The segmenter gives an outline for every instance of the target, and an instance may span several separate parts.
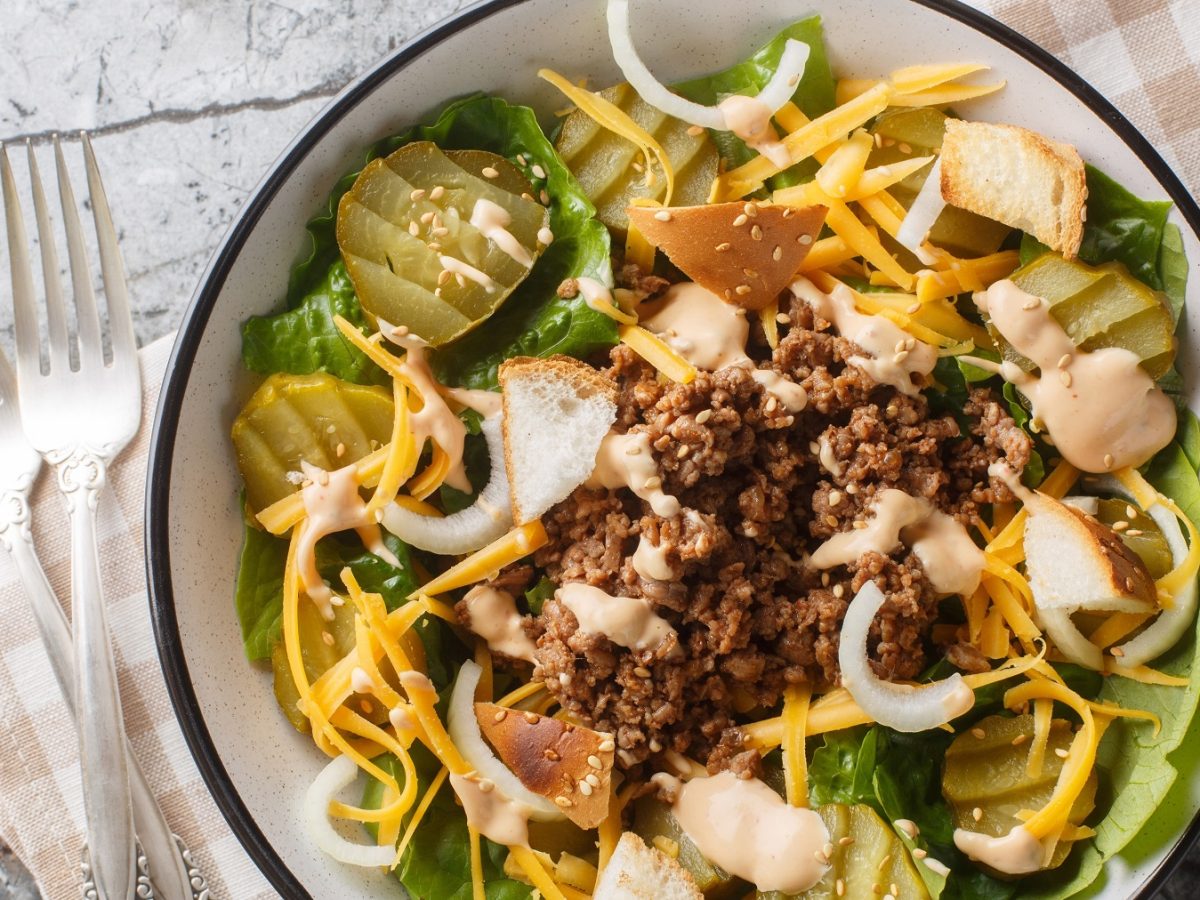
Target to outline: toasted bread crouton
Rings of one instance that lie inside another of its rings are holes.
[[[1156,609],[1156,592],[1153,580],[1141,559],[1126,546],[1116,532],[1080,510],[1036,491],[1026,502],[1027,515],[1024,538],[1028,579],[1038,609],[1052,609],[1146,613]]]
[[[475,703],[475,711],[482,733],[501,759],[529,790],[555,802],[567,818],[583,829],[595,828],[607,817],[612,781],[612,770],[615,748],[612,736],[554,718],[526,711],[507,709],[491,703]]]
[[[545,359],[518,357],[503,362],[498,373],[503,395],[503,429],[504,451],[514,518],[517,525],[531,521],[562,500],[591,475],[600,444],[616,417],[616,388],[612,381],[587,364],[564,355]]]
[[[820,205],[801,209],[741,201],[658,210],[646,207],[629,207],[630,222],[692,280],[729,302],[753,311],[767,306],[791,282],[821,229],[827,209]]]
[[[703,900],[704,896],[687,870],[675,860],[656,849],[648,847],[639,836],[631,832],[624,832],[621,837],[612,856],[605,867],[596,885],[592,900]]]
[[[1017,126],[951,119],[947,119],[941,157],[941,192],[945,202],[1025,231],[1068,258],[1076,257],[1082,240],[1086,210],[1087,187],[1084,164],[1076,149]]]

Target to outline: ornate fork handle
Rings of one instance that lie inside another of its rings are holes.
[[[89,447],[79,446],[46,457],[55,466],[59,487],[66,500],[72,535],[73,642],[75,653],[75,690],[84,800],[92,870],[102,900],[123,900],[134,895],[136,880],[135,838],[120,698],[101,581],[96,530],[96,513],[100,493],[106,482],[106,455]]]

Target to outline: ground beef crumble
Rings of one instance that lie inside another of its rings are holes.
[[[916,557],[903,548],[890,556],[867,552],[853,564],[821,573],[806,567],[805,559],[822,541],[861,520],[877,491],[893,487],[926,499],[969,526],[983,504],[1012,499],[1004,485],[988,477],[989,464],[1004,458],[1019,472],[1030,458],[1030,442],[992,391],[972,390],[963,410],[965,433],[952,415],[934,413],[927,401],[878,384],[846,359],[860,350],[815,318],[807,305],[793,299],[778,346],[772,353],[755,325],[749,355],[804,387],[810,400],[805,411],[791,415],[739,366],[699,375],[688,386],[668,382],[624,345],[612,349],[606,371],[619,387],[616,430],[648,433],[665,489],[682,503],[681,514],[663,519],[629,491],[580,488],[543,518],[550,540],[532,559],[554,583],[584,582],[616,595],[646,598],[677,631],[678,640],[645,652],[627,650],[598,635],[583,633],[567,606],[550,598],[529,628],[537,637],[537,675],[571,715],[617,736],[619,764],[629,769],[664,749],[687,753],[716,770],[758,773],[758,753],[746,751],[734,717],[778,704],[785,684],[806,682],[822,688],[837,684],[839,626],[852,596],[869,579],[890,597],[872,629],[869,650],[878,675],[911,679],[926,665],[925,647],[940,598],[931,588]],[[662,548],[680,580],[669,583],[642,579],[632,565],[632,555],[642,534]],[[966,669],[979,664],[962,647],[951,647],[948,655]],[[527,563],[499,576],[510,584],[530,579]]]

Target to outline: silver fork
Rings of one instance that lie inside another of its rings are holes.
[[[40,240],[47,309],[47,371],[43,375],[35,293],[22,214],[7,153],[0,145],[0,162],[13,288],[19,378],[15,384],[7,360],[0,353],[0,514],[0,537],[14,556],[64,698],[77,715],[85,806],[90,886],[102,900],[150,896],[152,889],[136,852],[134,824],[153,865],[154,896],[185,900],[205,895],[207,887],[179,839],[172,834],[125,739],[117,682],[100,579],[95,529],[99,493],[105,483],[107,466],[137,433],[141,409],[140,375],[124,277],[115,232],[90,143],[85,133],[83,145],[107,300],[112,361],[105,364],[100,324],[76,206],[61,149],[55,139],[56,163],[76,308],[78,365],[74,370],[53,233],[32,147],[28,149],[31,183]],[[28,492],[40,467],[39,453],[55,467],[71,520],[73,635],[36,558],[29,530]]]

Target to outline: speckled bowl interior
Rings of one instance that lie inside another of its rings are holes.
[[[241,534],[237,473],[227,436],[230,422],[258,380],[240,367],[240,322],[279,307],[291,266],[307,245],[304,223],[366,145],[432,113],[447,100],[480,89],[535,106],[546,116],[563,101],[534,74],[543,65],[601,86],[619,79],[606,38],[602,0],[502,0],[472,8],[401,49],[349,87],[294,141],[250,199],[204,276],[180,334],[161,402],[149,483],[149,567],[159,648],[177,713],[201,771],[241,842],[283,895],[331,898],[400,896],[398,883],[380,873],[335,864],[317,850],[303,829],[300,809],[304,790],[323,764],[323,756],[287,723],[274,703],[269,674],[245,662],[232,600]],[[784,25],[817,9],[824,17],[832,63],[838,75],[874,76],[918,61],[984,61],[1008,82],[1007,90],[965,108],[972,118],[1018,123],[1077,146],[1084,156],[1143,197],[1189,199],[1131,127],[1048,57],[1042,57],[994,22],[963,8],[930,8],[912,0],[848,0],[815,4],[810,0],[668,0],[633,4],[641,55],[665,82],[699,75],[740,60]],[[1170,800],[1126,853],[1110,864],[1098,890],[1111,897],[1137,896],[1157,879],[1200,807],[1200,786],[1193,751]],[[1200,210],[1190,222],[1176,211],[1192,264],[1190,308],[1200,310],[1200,243],[1195,229]],[[1193,313],[1184,330],[1180,365],[1185,374],[1197,372],[1197,319]],[[1191,378],[1191,400],[1196,407],[1198,378]]]

